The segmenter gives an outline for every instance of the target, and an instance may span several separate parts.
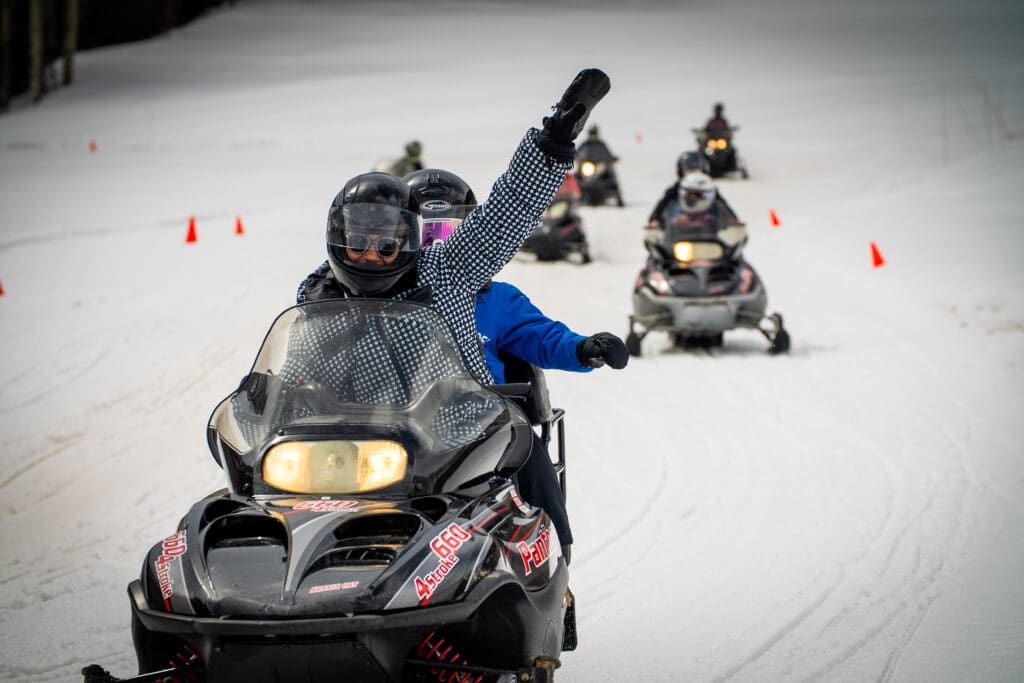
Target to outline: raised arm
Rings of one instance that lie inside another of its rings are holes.
[[[609,78],[599,69],[587,69],[580,72],[555,106],[552,114],[543,118],[543,129],[530,129],[521,141],[507,169],[496,181],[487,200],[471,213],[437,253],[442,268],[450,280],[461,284],[467,291],[476,292],[509,261],[538,223],[572,165],[575,149],[574,141],[583,128],[592,109],[609,90]]]

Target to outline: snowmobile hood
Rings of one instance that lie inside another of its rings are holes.
[[[503,571],[528,583],[546,581],[554,562],[548,563],[552,546],[558,548],[557,536],[537,510],[523,504],[510,484],[473,503],[443,495],[393,501],[302,497],[276,497],[264,500],[241,499],[222,493],[195,503],[176,533],[152,547],[142,571],[150,596],[161,595],[165,611],[200,616],[243,619],[272,619],[383,612],[457,598],[484,572]],[[508,540],[495,543],[489,534],[507,522],[510,509],[531,526],[497,531],[496,538]]]

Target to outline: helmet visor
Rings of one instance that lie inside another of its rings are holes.
[[[698,207],[709,208],[714,199],[716,194],[714,189],[681,188],[679,198],[682,204],[687,208],[694,208]]]
[[[454,219],[461,220],[465,218],[476,208],[476,204],[454,204],[445,199],[437,198],[432,198],[421,201],[420,206],[420,214],[424,223]]]
[[[383,257],[387,258],[401,251],[417,251],[420,247],[420,228],[418,216],[413,212],[391,205],[375,203],[355,203],[332,208],[328,218],[327,241],[329,245],[350,249],[358,253],[363,253],[372,247]]]
[[[448,218],[446,219],[424,219],[423,224],[423,228],[422,247],[427,247],[434,243],[446,240],[462,221],[462,219],[456,218]]]

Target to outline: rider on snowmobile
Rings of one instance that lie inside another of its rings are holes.
[[[366,173],[349,180],[334,199],[328,211],[327,242],[328,259],[299,285],[297,302],[336,297],[372,297],[422,301],[438,311],[450,323],[469,371],[485,385],[494,381],[481,352],[474,316],[475,295],[511,258],[539,220],[572,164],[576,140],[595,104],[609,91],[608,77],[598,69],[581,70],[555,106],[552,114],[543,119],[543,130],[529,129],[504,173],[494,185],[483,210],[470,212],[457,233],[436,248],[420,250],[421,236],[417,214],[420,207],[403,181],[386,173]]]
[[[702,214],[707,214],[706,220],[724,220],[728,226],[745,227],[745,222],[741,221],[732,208],[719,193],[716,184],[705,171],[687,171],[681,163],[676,166],[683,175],[678,182],[669,187],[651,212],[645,231],[645,243],[660,243],[664,226],[663,221],[664,211],[677,203],[680,211],[696,218]]]
[[[720,102],[716,102],[713,108],[713,115],[706,123],[704,129],[706,136],[711,137],[715,137],[728,134],[732,127],[724,116],[724,104]]]
[[[504,383],[504,364],[499,354],[505,352],[541,368],[585,372],[606,365],[619,370],[628,363],[628,354],[621,339],[606,331],[586,337],[573,331],[564,323],[547,318],[520,290],[510,283],[489,281],[476,296],[475,316],[487,363],[496,382]],[[424,250],[447,239],[477,203],[469,184],[454,173],[439,169],[427,169],[410,174],[403,179],[422,210]],[[551,461],[543,441],[535,433],[534,450],[521,471],[520,490],[526,500],[545,509],[554,521],[565,554],[568,558],[572,537],[565,505]]]
[[[423,168],[421,156],[422,150],[422,145],[420,141],[416,140],[412,140],[407,142],[404,148],[404,155],[395,161],[386,171],[392,174],[399,177]]]
[[[577,148],[577,156],[586,156],[592,160],[597,161],[617,161],[618,159],[611,151],[605,142],[601,139],[600,135],[599,128],[596,124],[592,124],[588,130],[588,137]]]

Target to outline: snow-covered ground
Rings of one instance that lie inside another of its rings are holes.
[[[1016,0],[609,2],[314,2],[245,0],[161,38],[79,54],[76,85],[0,118],[0,680],[71,681],[93,660],[123,674],[133,671],[126,591],[151,543],[169,533],[193,500],[221,485],[221,473],[205,449],[205,423],[214,404],[238,384],[275,313],[291,303],[298,280],[322,261],[325,208],[343,182],[418,137],[428,163],[457,171],[485,195],[526,127],[537,124],[579,68],[598,65],[611,75],[613,89],[593,117],[618,156],[627,207],[583,210],[596,262],[539,264],[520,256],[502,272],[546,311],[582,332],[625,332],[633,280],[643,258],[639,229],[714,101],[724,100],[752,179],[722,182],[722,191],[751,226],[747,252],[793,335],[792,354],[770,358],[756,332],[727,332],[725,347],[708,352],[673,351],[665,335],[651,335],[626,370],[548,374],[555,402],[567,410],[571,511],[576,537],[572,583],[579,602],[580,649],[563,657],[561,681],[1021,681],[1024,675],[1024,276],[1018,266],[1024,246],[1024,7]],[[183,243],[191,215],[197,218],[198,243]],[[873,269],[869,242],[877,243],[887,264]]]

